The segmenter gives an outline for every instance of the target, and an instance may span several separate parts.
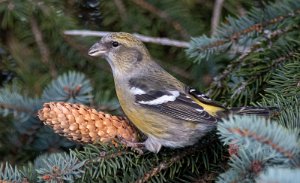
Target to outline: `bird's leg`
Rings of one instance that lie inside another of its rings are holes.
[[[152,151],[150,152],[158,153],[160,150],[162,146],[162,145],[156,138],[152,137],[148,137],[146,141],[145,140],[144,144],[147,150]]]
[[[127,147],[129,147],[134,151],[138,152],[139,154],[143,154],[143,149],[145,149],[145,143],[143,142],[135,142],[127,140],[122,137],[119,137],[121,143]]]

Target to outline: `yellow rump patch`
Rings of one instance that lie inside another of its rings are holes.
[[[216,113],[220,111],[224,111],[225,109],[221,107],[215,106],[212,104],[213,105],[206,104],[200,101],[196,98],[192,96],[190,97],[199,105],[208,113],[213,116],[216,116]]]

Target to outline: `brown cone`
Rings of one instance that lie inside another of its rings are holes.
[[[100,112],[99,112],[94,109],[81,104],[76,104],[61,102],[50,102],[44,104],[43,108],[38,112],[38,117],[47,125],[52,127],[55,132],[64,136],[71,140],[79,142],[87,143],[91,143],[99,141],[102,142],[108,142],[113,140],[118,137],[120,137],[127,141],[137,142],[137,135],[136,131],[128,122],[125,118],[114,116]]]

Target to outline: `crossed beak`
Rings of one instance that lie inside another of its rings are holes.
[[[97,56],[103,56],[106,52],[107,54],[107,48],[102,44],[98,42],[96,43],[89,49],[88,54],[89,55],[94,57]]]

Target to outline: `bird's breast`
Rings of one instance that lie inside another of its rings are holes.
[[[130,121],[140,130],[147,135],[148,134],[159,136],[159,134],[163,134],[163,132],[160,125],[157,124],[160,122],[155,119],[156,114],[152,114],[152,112],[143,108],[136,103],[135,102],[135,97],[130,91],[128,87],[123,85],[117,84],[116,86],[116,90],[117,96],[119,100],[120,105],[123,111]]]

